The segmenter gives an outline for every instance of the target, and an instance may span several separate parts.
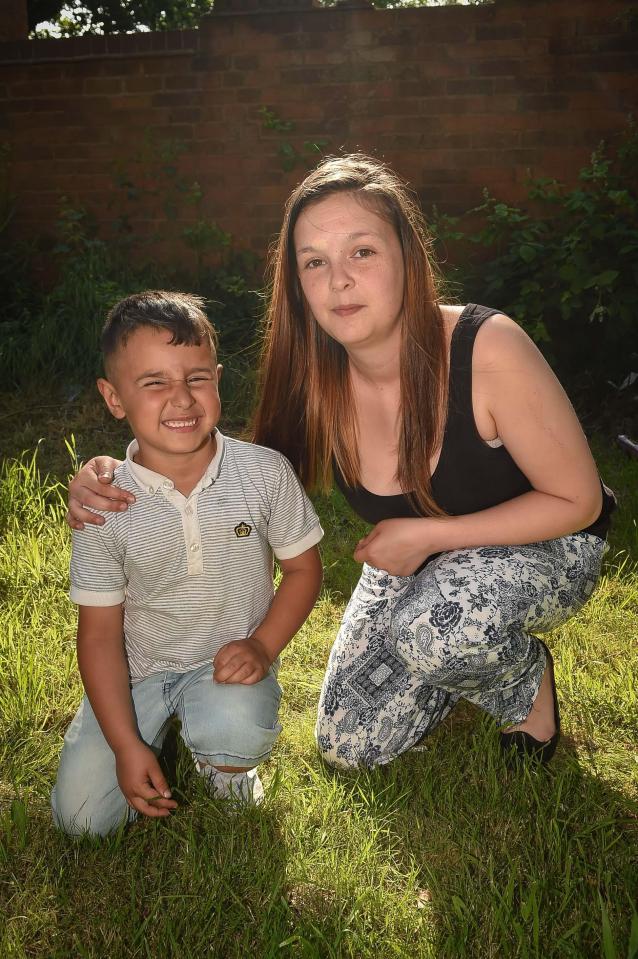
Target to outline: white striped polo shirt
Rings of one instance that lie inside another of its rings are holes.
[[[225,643],[249,637],[265,618],[273,597],[273,554],[279,559],[293,558],[318,543],[324,534],[316,514],[288,460],[276,451],[226,437],[216,430],[217,450],[202,479],[187,498],[180,493],[169,479],[132,461],[139,448],[135,440],[129,445],[125,462],[114,471],[117,485],[134,493],[137,502],[124,513],[103,513],[104,526],[86,525],[84,531],[73,533],[70,600],[82,606],[108,606],[124,604],[124,635],[131,679],[135,682],[156,671],[187,671],[208,663]]]

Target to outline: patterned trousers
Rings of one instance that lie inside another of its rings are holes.
[[[316,736],[321,756],[332,765],[345,768],[386,764],[433,731],[462,697],[479,706],[500,721],[518,723],[528,717],[546,666],[545,651],[531,631],[545,632],[565,622],[586,602],[596,584],[607,543],[594,535],[582,533],[522,546],[466,549],[442,553],[416,575],[399,577],[366,565],[349,602],[330,655],[320,697]]]

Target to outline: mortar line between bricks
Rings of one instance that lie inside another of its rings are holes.
[[[95,54],[76,56],[55,56],[43,58],[19,59],[12,59],[0,60],[0,71],[3,66],[16,65],[36,65],[48,63],[76,62],[106,60],[151,59],[183,57],[200,54],[199,48],[186,49],[142,52],[134,51],[129,53]]]

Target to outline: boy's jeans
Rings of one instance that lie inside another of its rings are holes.
[[[274,669],[260,682],[253,685],[214,683],[210,663],[186,673],[158,672],[132,686],[131,692],[140,738],[159,754],[171,717],[176,716],[181,722],[181,736],[195,759],[208,764],[251,767],[267,759],[281,728],[277,718],[281,691]],[[66,833],[77,835],[87,831],[93,834],[105,835],[116,830],[123,819],[133,820],[137,814],[129,808],[117,782],[114,754],[103,736],[86,695],[65,736],[56,783],[51,798],[54,822]]]

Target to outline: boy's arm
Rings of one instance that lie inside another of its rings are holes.
[[[139,812],[152,817],[169,816],[169,810],[177,805],[170,797],[170,791],[154,753],[140,738],[135,721],[124,649],[121,606],[92,607],[80,605],[77,641],[77,659],[85,690],[103,734],[115,756],[118,782],[127,802]]]
[[[230,642],[219,651],[214,660],[214,678],[216,682],[251,684],[257,683],[265,677],[275,659],[290,641],[309,615],[319,594],[323,577],[323,571],[318,546],[314,546],[295,557],[278,561],[282,571],[282,576],[269,610],[261,624],[248,639]]]

